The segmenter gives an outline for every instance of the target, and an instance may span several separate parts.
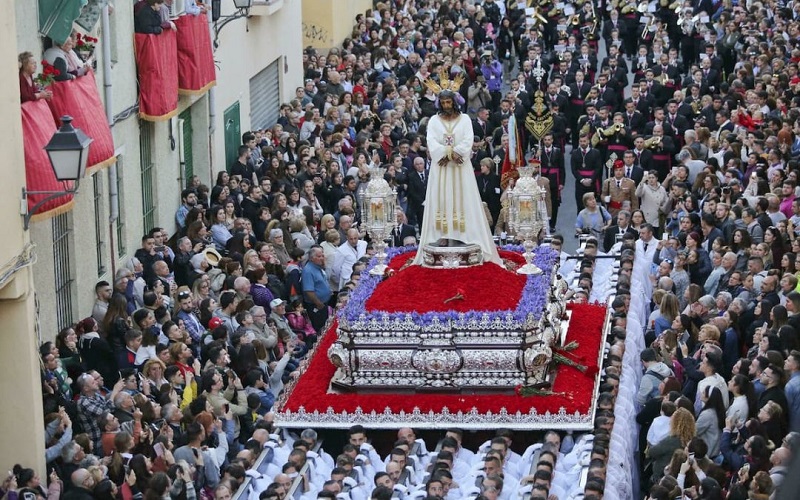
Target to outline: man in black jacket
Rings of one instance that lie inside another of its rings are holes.
[[[484,158],[480,163],[480,173],[476,178],[481,200],[486,203],[492,216],[491,232],[494,232],[494,228],[500,212],[501,206],[500,199],[502,191],[500,185],[500,177],[492,171],[494,164],[491,158]]]
[[[560,148],[554,146],[554,136],[549,133],[543,137],[543,146],[539,155],[541,170],[541,175],[550,181],[550,189],[552,200],[552,211],[550,219],[551,232],[554,232],[557,222],[558,208],[561,202],[561,192],[564,186],[566,177],[564,159],[564,155]]]
[[[423,205],[426,196],[427,182],[427,173],[425,167],[425,159],[421,156],[414,159],[413,166],[415,167],[409,172],[408,179],[408,188],[407,193],[409,217],[409,223],[418,227],[422,222],[423,218]]]

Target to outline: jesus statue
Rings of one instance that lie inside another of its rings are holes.
[[[480,245],[483,255],[483,261],[503,266],[486,220],[479,192],[469,156],[473,142],[473,131],[470,118],[456,108],[455,95],[449,88],[438,92],[439,113],[430,119],[427,126],[427,144],[431,159],[431,169],[427,187],[421,233],[420,249],[426,245],[437,246],[456,246],[470,244]],[[414,261],[415,265],[423,265],[423,251],[418,251]]]

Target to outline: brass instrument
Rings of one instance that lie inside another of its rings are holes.
[[[700,110],[700,104],[698,100],[692,100],[690,104],[691,107],[694,114],[699,114]]]
[[[646,139],[644,144],[646,148],[650,149],[652,148],[659,147],[661,146],[662,138],[661,136],[653,136],[652,138]]]
[[[642,32],[641,38],[642,40],[646,40],[647,36],[650,32],[650,28],[653,24],[655,17],[656,16],[650,16],[648,19],[647,23],[646,23]]]
[[[613,124],[605,128],[602,132],[605,137],[609,137],[613,135],[620,130],[621,124]]]
[[[634,11],[636,7],[632,4],[627,4],[621,8],[620,12],[622,15],[626,15]]]
[[[614,130],[615,132],[619,132],[624,129],[624,124],[620,123],[615,123],[614,126]]]
[[[579,136],[584,136],[590,132],[591,128],[591,124],[589,120],[588,119],[584,125],[583,125],[579,131]]]
[[[580,21],[579,16],[578,14],[573,14],[570,19],[568,24],[573,24],[571,25],[576,26],[578,25]]]
[[[659,3],[661,7],[667,7],[669,4],[669,0],[659,0]]]
[[[610,4],[612,8],[612,9],[616,10],[618,8],[620,0],[611,0]]]
[[[598,128],[593,136],[592,135],[591,141],[591,145],[596,148],[599,143],[599,142],[603,140],[603,135],[605,135],[605,131],[599,128]]]

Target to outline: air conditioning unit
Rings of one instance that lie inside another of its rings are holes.
[[[173,0],[172,5],[168,5],[169,14],[171,18],[177,18],[185,13],[185,0]]]

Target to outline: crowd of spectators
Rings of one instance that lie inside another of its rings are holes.
[[[48,471],[47,489],[33,470],[17,467],[2,489],[49,498],[229,498],[248,477],[254,498],[282,498],[294,483],[302,483],[302,498],[510,498],[520,493],[536,499],[602,498],[627,335],[644,335],[638,393],[621,407],[637,415],[641,491],[650,498],[767,498],[779,488],[800,443],[800,297],[796,259],[800,248],[798,66],[799,2],[688,2],[677,9],[662,0],[641,11],[628,2],[570,3],[543,9],[534,23],[516,1],[383,2],[357,19],[351,38],[326,54],[304,50],[304,83],[281,109],[277,125],[244,133],[237,160],[208,187],[194,177],[182,192],[174,228],[151,228],[127,266],[94,288],[98,299],[90,315],[41,346]],[[567,161],[576,181],[577,232],[592,234],[570,276],[574,300],[605,300],[610,284],[596,275],[602,252],[620,253],[595,430],[574,440],[552,433],[520,456],[511,448],[513,435],[503,430],[478,451],[461,447],[461,433],[454,429],[428,448],[408,429],[401,429],[386,459],[377,455],[363,428],[350,428],[348,445],[333,460],[310,428],[295,436],[275,428],[271,408],[335,309],[343,306],[374,251],[361,223],[360,195],[378,165],[398,194],[397,228],[389,240],[395,246],[414,244],[424,208],[428,163],[425,147],[425,123],[436,111],[435,95],[421,83],[442,71],[465,75],[462,109],[473,117],[474,145],[471,159],[493,231],[506,239],[508,210],[498,169],[509,162],[508,140],[518,132],[526,149],[533,146],[541,177],[549,182],[548,213],[555,228],[565,182]],[[634,260],[644,263],[651,315],[642,333],[626,330]],[[136,31],[155,34],[170,27],[160,0],[137,3]],[[523,123],[539,97],[553,118],[553,128],[540,145],[529,138]],[[512,113],[520,130],[508,130]],[[31,87],[31,98],[46,98]]]

